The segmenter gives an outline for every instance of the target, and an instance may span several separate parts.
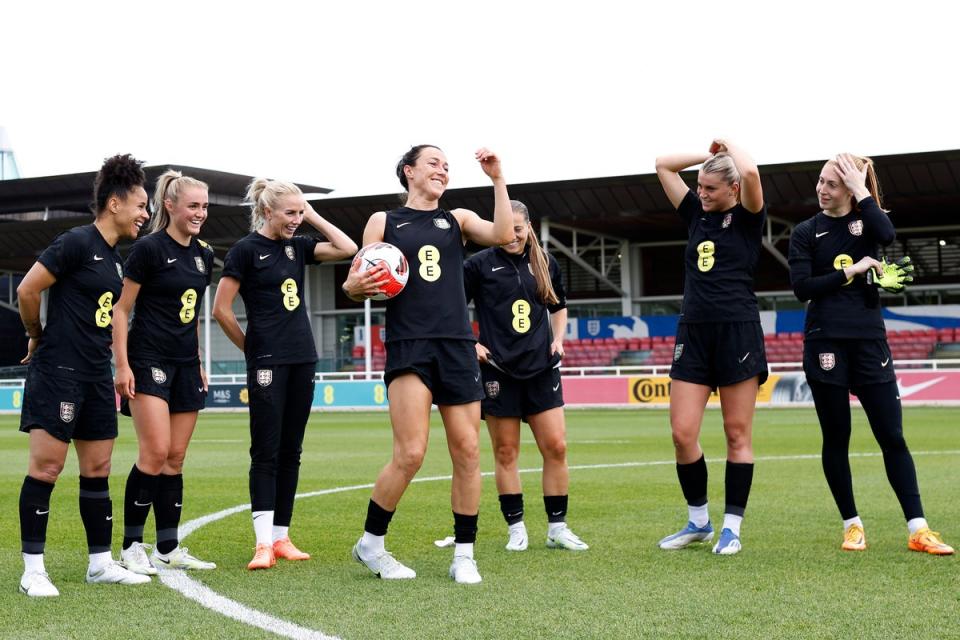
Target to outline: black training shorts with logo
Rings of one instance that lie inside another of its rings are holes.
[[[386,342],[386,361],[384,381],[390,395],[390,384],[397,376],[407,373],[416,373],[431,392],[434,405],[457,405],[481,400],[484,396],[480,379],[480,369],[476,354],[475,344],[472,340],[442,339],[412,339]]]
[[[804,372],[808,380],[849,388],[856,393],[856,387],[879,384],[896,381],[893,359],[886,339],[853,340],[849,339],[834,339],[832,340],[806,340],[804,344],[803,363]]]
[[[681,323],[678,327],[673,362],[670,373],[671,379],[709,386],[713,389],[732,385],[759,375],[759,384],[763,384],[768,376],[768,367],[766,359],[762,326],[760,321],[742,322],[692,323]]]
[[[528,421],[528,417],[564,405],[559,361],[556,366],[548,368],[529,378],[518,379],[489,364],[480,365],[485,396],[481,403],[481,409],[484,416],[509,417],[520,417]]]
[[[20,431],[28,432],[34,428],[41,428],[57,439],[67,443],[73,440],[102,440],[115,439],[118,434],[116,411],[116,396],[112,380],[84,381],[61,376],[52,375],[32,365],[27,374],[21,418]]]
[[[159,397],[167,402],[170,413],[193,412],[204,408],[207,394],[204,390],[199,364],[180,365],[168,362],[148,361],[136,361],[129,363],[134,374],[135,393]],[[131,416],[128,402],[125,398],[121,403],[121,414]]]

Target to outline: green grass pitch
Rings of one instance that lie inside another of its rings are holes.
[[[861,554],[840,552],[841,524],[819,466],[820,436],[813,409],[758,410],[754,441],[758,462],[743,531],[743,552],[733,557],[714,557],[706,545],[672,553],[656,549],[656,541],[685,523],[686,513],[675,475],[667,415],[664,411],[568,411],[569,462],[572,466],[617,465],[571,470],[570,525],[592,548],[581,554],[544,547],[546,523],[537,471],[523,474],[531,547],[524,553],[505,552],[506,533],[492,477],[485,477],[477,552],[483,583],[475,587],[455,585],[446,575],[452,551],[433,547],[432,541],[452,533],[448,479],[412,484],[392,523],[387,547],[419,573],[415,581],[381,582],[349,558],[350,548],[361,532],[369,488],[298,499],[291,533],[296,544],[314,556],[309,562],[282,562],[271,571],[247,572],[254,540],[248,512],[234,514],[198,529],[183,543],[199,556],[217,562],[218,570],[191,574],[219,595],[289,622],[344,639],[589,638],[960,638],[960,568],[956,557],[935,557],[907,551],[905,525],[862,411],[856,409],[851,451],[868,455],[852,457],[855,489],[870,548]],[[279,637],[200,606],[157,581],[139,588],[84,584],[86,551],[77,505],[77,469],[73,451],[53,497],[45,564],[62,596],[36,601],[16,593],[21,571],[17,503],[27,457],[27,436],[16,431],[17,417],[0,415],[0,638],[103,638],[198,639]],[[301,493],[371,483],[390,453],[390,431],[386,414],[313,414],[307,432],[300,478]],[[184,521],[247,502],[248,433],[245,414],[203,414],[186,459]],[[960,502],[957,498],[960,455],[960,409],[906,408],[906,435],[916,462],[927,518],[954,545],[960,544]],[[719,526],[723,507],[723,444],[719,411],[708,411],[701,439],[709,461],[712,519]],[[122,488],[137,451],[130,420],[122,419],[111,484],[115,513],[114,546],[118,553],[122,529]],[[434,416],[430,448],[421,476],[446,476],[451,469],[438,416]],[[528,431],[524,437],[520,467],[539,468],[539,457]],[[489,439],[482,427],[482,468],[493,469]],[[145,540],[154,540],[152,515]]]

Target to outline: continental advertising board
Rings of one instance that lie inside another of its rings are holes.
[[[663,407],[669,405],[671,380],[664,376],[565,376],[563,380],[564,398],[567,406]],[[901,399],[907,404],[960,404],[960,370],[902,371],[897,373]],[[378,409],[387,407],[386,389],[381,381],[354,381],[316,382],[312,407],[316,410],[331,409]],[[777,406],[812,402],[812,397],[803,375],[798,373],[772,374],[758,392],[758,405]],[[243,409],[250,403],[246,384],[215,384],[210,386],[205,407],[212,409]],[[0,412],[18,413],[23,404],[23,387],[0,387]],[[719,403],[719,393],[713,392],[708,401],[712,404]]]

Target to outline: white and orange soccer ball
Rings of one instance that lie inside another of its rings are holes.
[[[375,242],[364,247],[356,254],[351,269],[366,271],[379,265],[383,265],[388,273],[387,281],[381,284],[382,293],[370,297],[371,300],[385,300],[390,299],[401,293],[407,283],[409,272],[408,262],[405,256],[396,246],[385,242]]]

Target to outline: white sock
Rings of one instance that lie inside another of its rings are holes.
[[[32,554],[22,553],[25,568],[24,573],[33,572],[45,572],[44,557],[44,553],[36,554]]]
[[[100,569],[113,561],[110,550],[105,552],[95,553],[89,553],[89,559],[88,570],[92,572]]]
[[[369,559],[385,552],[385,536],[380,536],[364,531],[363,535],[360,542],[360,546],[361,556],[366,559]]]
[[[689,521],[699,528],[706,526],[709,522],[708,502],[703,504],[704,505],[698,506],[688,505],[688,515]]]
[[[565,522],[548,522],[548,536],[552,537],[556,535],[567,526]]]
[[[928,522],[922,517],[910,519],[907,523],[908,529],[911,535],[924,528],[928,528]]]
[[[859,516],[855,516],[852,518],[843,520],[843,528],[845,532],[850,526],[855,524],[863,528],[863,524],[861,519]]]
[[[272,538],[274,542],[281,540],[288,537],[289,527],[287,526],[278,526],[274,525],[272,528]]]
[[[519,530],[525,531],[526,529],[524,521],[519,522],[515,523],[508,526],[508,531],[511,532]]]
[[[253,523],[257,545],[264,544],[271,545],[273,541],[272,535],[274,510],[267,511],[258,511],[252,512]]]
[[[455,543],[454,557],[459,557],[457,556],[472,558],[474,557],[474,543]]]
[[[722,528],[729,529],[738,537],[740,536],[740,529],[743,518],[743,516],[739,516],[727,513],[724,516]]]

